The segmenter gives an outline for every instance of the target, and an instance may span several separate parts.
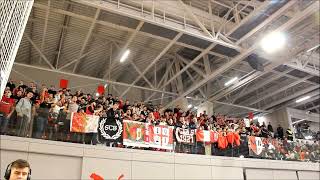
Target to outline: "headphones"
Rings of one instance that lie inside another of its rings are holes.
[[[12,162],[7,166],[4,177],[6,180],[9,180],[10,179],[11,171],[12,164],[16,161]],[[31,180],[31,170],[29,167],[28,177],[27,175],[27,180]]]

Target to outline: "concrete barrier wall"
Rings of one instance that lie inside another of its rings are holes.
[[[123,174],[124,178],[121,179],[244,179],[244,173],[247,180],[254,179],[297,179],[297,171],[300,179],[319,179],[319,164],[313,163],[268,160],[250,159],[198,155],[182,154],[128,149],[116,148],[111,148],[103,146],[94,146],[42,140],[5,136],[1,136],[1,144],[0,148],[1,158],[1,177],[3,177],[6,165],[16,159],[21,158],[28,160],[31,163],[33,179],[89,179],[90,173],[96,173],[107,179],[116,179]]]

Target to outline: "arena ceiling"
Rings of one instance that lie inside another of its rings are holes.
[[[76,0],[35,0],[14,64],[21,66],[30,66],[56,72],[70,73],[87,77],[92,77],[109,83],[115,87],[119,85],[127,87],[117,94],[125,97],[128,92],[133,89],[139,89],[145,91],[146,97],[145,101],[154,101],[168,107],[182,98],[186,98],[195,106],[207,101],[213,102],[215,111],[238,116],[245,115],[248,111],[267,112],[283,107],[291,107],[316,113],[320,112],[319,86],[319,1],[315,0],[200,0],[156,0],[152,1],[134,0],[98,0],[94,1]],[[284,49],[273,54],[268,54],[261,49],[259,42],[266,34],[275,30],[283,32],[287,35],[287,42]],[[131,50],[128,59],[122,63],[118,61],[126,49]],[[255,70],[249,65],[249,61],[263,66],[263,71]],[[224,86],[225,82],[237,76],[239,80],[229,86]],[[312,98],[297,104],[296,99],[308,95]]]

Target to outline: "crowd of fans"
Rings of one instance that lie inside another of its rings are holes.
[[[73,92],[69,89],[57,89],[53,86],[48,87],[47,85],[43,84],[39,87],[36,83],[32,82],[26,84],[21,80],[18,85],[14,81],[10,80],[7,84],[5,91],[0,103],[0,112],[1,134],[38,138],[90,144],[97,144],[96,134],[92,133],[85,134],[73,133],[70,132],[70,114],[73,112],[85,113],[87,114],[114,118],[115,115],[123,119],[151,123],[157,125],[167,125],[184,128],[207,130],[213,130],[218,132],[225,136],[230,132],[237,134],[241,137],[256,136],[268,138],[271,137],[290,140],[293,140],[293,134],[290,129],[285,130],[279,125],[275,130],[270,123],[268,125],[251,122],[249,127],[243,119],[239,119],[229,118],[221,114],[214,114],[209,117],[205,111],[198,116],[192,110],[184,111],[178,106],[173,109],[160,110],[163,106],[150,103],[136,102],[130,102],[112,94],[96,96],[78,91]]]

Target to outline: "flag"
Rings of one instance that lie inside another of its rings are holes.
[[[106,140],[115,142],[122,143],[123,127],[123,123],[121,119],[109,119],[106,117],[101,117],[99,123],[98,134],[99,140],[103,141],[107,141]]]
[[[146,128],[146,124],[144,123],[134,121],[124,120],[123,123],[123,145],[132,146],[145,147],[149,147],[148,142],[148,131]]]
[[[253,155],[254,152],[254,155],[259,156],[262,152],[263,148],[264,149],[263,145],[262,138],[259,137],[249,136],[248,147],[249,145],[249,154],[252,155]]]
[[[70,132],[87,133],[96,133],[98,128],[99,118],[99,116],[89,115],[88,115],[84,113],[72,113],[71,115],[70,128]]]
[[[103,85],[99,85],[97,88],[97,92],[101,95],[103,95],[105,91],[105,87]]]
[[[197,130],[193,129],[189,129],[177,128],[175,130],[175,136],[178,142],[183,143],[189,144],[193,144],[194,142],[194,136],[196,132],[195,131]]]
[[[218,135],[217,133],[213,131],[201,130],[197,130],[196,135],[196,141],[205,142],[209,142],[213,143],[218,141]]]
[[[60,88],[67,88],[68,86],[68,80],[64,79],[60,79]]]
[[[174,127],[172,126],[167,126],[161,125],[157,126],[149,125],[149,147],[151,147],[163,149],[167,149],[172,150],[173,148],[173,131]]]

